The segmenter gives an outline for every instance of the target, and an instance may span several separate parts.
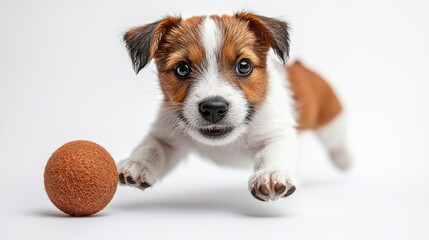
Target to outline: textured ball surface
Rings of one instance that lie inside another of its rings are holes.
[[[65,213],[74,216],[87,216],[95,213],[103,209],[112,199],[116,191],[118,180],[118,175],[116,165],[109,153],[102,147],[95,143],[89,141],[80,140],[67,143],[62,146],[53,153],[46,166],[44,176],[44,185],[49,198],[55,206]]]

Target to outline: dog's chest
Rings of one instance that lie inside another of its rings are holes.
[[[247,146],[247,144],[243,142],[235,142],[226,146],[218,147],[209,147],[197,144],[194,146],[198,154],[207,159],[210,160],[219,165],[237,168],[246,168],[251,169],[254,165],[255,152]]]

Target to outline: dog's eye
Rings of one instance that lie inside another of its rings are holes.
[[[252,72],[253,68],[252,64],[249,59],[245,58],[238,61],[236,67],[236,71],[239,76],[247,76]]]
[[[191,69],[188,62],[184,61],[177,63],[175,67],[175,74],[178,78],[183,79],[185,79],[189,77],[191,72]]]

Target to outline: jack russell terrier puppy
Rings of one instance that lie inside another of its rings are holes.
[[[341,169],[346,169],[350,164],[348,152],[345,141],[345,127],[341,104],[332,89],[321,77],[298,62],[284,66],[289,54],[289,40],[288,25],[283,21],[246,12],[242,12],[231,16],[200,16],[183,19],[179,17],[167,17],[158,21],[129,30],[124,37],[134,68],[137,73],[154,58],[157,68],[158,79],[164,96],[164,101],[151,131],[135,149],[129,158],[118,163],[119,177],[120,184],[146,189],[169,172],[192,150],[220,165],[254,168],[247,188],[256,199],[263,201],[276,200],[290,195],[297,189],[297,164],[299,159],[298,132],[305,130],[314,130],[327,148],[334,163]]]

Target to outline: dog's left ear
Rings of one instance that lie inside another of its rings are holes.
[[[241,12],[236,14],[235,13],[235,17],[241,20],[248,22],[249,29],[254,32],[259,39],[264,43],[269,45],[274,51],[284,64],[289,56],[289,28],[287,23],[283,21],[278,19],[261,16],[246,12]]]
[[[134,67],[135,72],[138,73],[141,69],[145,67],[155,55],[162,40],[168,32],[170,30],[179,24],[182,18],[178,17],[165,17],[167,18],[149,24],[134,28],[125,33],[123,38],[125,42]]]

